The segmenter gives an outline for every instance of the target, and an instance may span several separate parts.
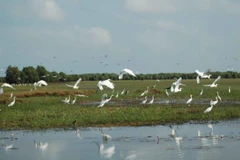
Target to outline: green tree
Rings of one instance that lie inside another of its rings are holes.
[[[6,71],[6,78],[5,78],[7,83],[13,84],[11,83],[18,83],[16,82],[20,80],[18,80],[20,77],[20,72],[18,68],[19,67],[13,66],[10,65],[10,67],[9,65]]]
[[[25,76],[25,83],[33,83],[37,81],[39,81],[39,76],[37,71],[34,67],[30,66],[26,67],[24,67],[22,71]]]

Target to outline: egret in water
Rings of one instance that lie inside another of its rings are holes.
[[[110,81],[112,79],[106,79],[108,80],[100,81],[99,81],[97,85],[100,90],[103,90],[103,86],[105,86],[111,89],[114,89],[115,85]]]
[[[48,147],[48,143],[47,142],[43,143],[44,142],[37,142],[35,139],[34,141],[35,147],[41,149],[42,150],[46,150]]]
[[[112,139],[112,137],[108,134],[102,132],[104,131],[101,131],[101,134],[104,141],[106,141]]]
[[[145,99],[139,104],[146,104],[147,100],[147,96],[145,96]]]
[[[101,102],[100,103],[98,107],[103,107],[106,103],[110,101],[113,96],[114,95],[109,96],[111,97],[107,99],[107,95],[105,92],[102,96]]]
[[[215,80],[212,84],[204,85],[202,86],[207,86],[211,88],[213,87],[217,87],[219,85],[215,83],[221,79],[221,76],[218,76],[217,80],[216,78]]]
[[[15,90],[15,88],[11,85],[7,83],[3,83],[1,86],[2,88],[5,87],[11,88]]]
[[[82,79],[83,78],[79,78],[74,85],[71,85],[67,84],[65,85],[74,89],[78,89],[80,87],[78,86],[80,82]]]
[[[147,103],[149,104],[153,104],[154,100],[154,96],[153,94],[152,99]]]
[[[16,96],[15,98],[15,95],[13,101],[7,106],[9,107],[13,106],[15,103]]]
[[[190,100],[189,98],[187,102],[186,103],[186,104],[190,104],[191,103],[193,98],[192,99],[192,94],[190,94]]]
[[[209,113],[212,109],[214,105],[211,105],[211,106],[207,108],[204,112],[205,113]]]
[[[220,101],[222,101],[222,98],[220,96],[218,90],[217,92],[217,96]]]
[[[134,71],[131,70],[126,68],[122,70],[119,75],[119,79],[122,79],[124,74],[129,74],[135,77],[137,76],[132,72]]]

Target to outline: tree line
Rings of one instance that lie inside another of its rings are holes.
[[[16,83],[14,84],[25,83],[32,83],[36,82],[40,80],[44,80],[48,82],[61,82],[76,81],[81,76],[82,80],[91,81],[105,80],[107,79],[118,80],[118,74],[114,73],[98,73],[76,74],[67,74],[63,72],[56,73],[58,72],[55,71],[49,72],[45,67],[40,65],[35,68],[31,66],[23,67],[23,69],[19,70],[17,66],[11,66],[11,65],[7,67],[6,72],[6,76],[4,77],[0,77],[0,82],[6,82],[11,84]],[[130,75],[125,75],[123,79],[126,80],[155,80],[172,79],[181,77],[184,79],[196,79],[197,74],[195,72],[191,73],[165,73],[143,74],[137,74],[137,77],[129,76]],[[211,72],[211,78],[215,78],[219,76],[223,78],[240,78],[240,73],[231,71],[222,72],[216,71],[218,72]]]

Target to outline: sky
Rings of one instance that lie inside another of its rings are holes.
[[[127,68],[132,70],[136,73],[167,73],[171,72],[192,73],[197,69],[201,71],[205,71],[210,68],[213,71],[228,71],[228,70],[240,72],[240,0],[113,0],[15,0],[8,0],[0,2],[0,76],[4,76],[6,67],[10,65],[17,66],[20,70],[24,67],[41,65],[45,66],[48,71],[64,72],[68,74],[101,73],[119,73],[122,69]]]

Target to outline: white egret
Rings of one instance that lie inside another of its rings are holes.
[[[216,105],[218,102],[218,98],[217,96],[215,101],[211,100],[210,103],[210,105]]]
[[[115,85],[110,81],[112,79],[106,79],[108,80],[100,81],[99,81],[97,85],[100,90],[103,90],[103,86],[105,86],[111,89],[114,89]]]
[[[48,147],[48,143],[47,142],[43,143],[44,142],[37,142],[35,139],[34,143],[36,148],[38,148],[42,150],[46,150]]]
[[[175,129],[173,128],[172,127],[171,134],[168,135],[173,138],[176,136],[175,133]]]
[[[121,93],[121,95],[125,93],[125,88],[124,88]]]
[[[148,93],[149,87],[148,85],[147,88],[143,93],[141,93],[140,97],[141,95],[141,97],[146,95]]]
[[[78,86],[80,82],[82,79],[83,78],[79,78],[74,85],[71,85],[67,84],[65,85],[74,89],[78,89],[80,87]]]
[[[196,78],[197,84],[201,83],[200,82],[199,74]]]
[[[231,86],[229,86],[228,91],[230,94],[231,92]]]
[[[116,98],[118,98],[119,94],[119,93],[118,91],[115,97]]]
[[[146,104],[147,100],[147,96],[145,96],[145,99],[139,104]]]
[[[14,97],[13,96],[13,91],[10,95],[10,98]]]
[[[149,104],[153,104],[154,100],[154,96],[153,94],[152,99],[147,103]]]
[[[46,81],[42,80],[41,80],[37,82],[37,86],[39,86],[39,87],[43,85],[43,86],[47,86],[48,85]]]
[[[212,84],[204,85],[202,86],[207,86],[211,88],[213,87],[217,87],[219,85],[215,83],[221,79],[221,76],[218,76],[216,80],[215,78],[215,80]]]
[[[176,92],[181,92],[182,88],[179,88],[180,84],[181,85],[185,86],[185,84],[180,83],[182,82],[182,78],[181,76],[178,80],[172,83],[171,88],[170,87],[171,92],[178,93]]]
[[[169,94],[166,88],[166,95],[169,96]]]
[[[78,94],[75,96],[82,97],[89,97],[86,95]]]
[[[129,74],[135,77],[137,76],[132,72],[134,71],[131,70],[126,68],[122,70],[119,75],[119,79],[122,79],[124,74]]]
[[[190,99],[187,100],[186,104],[192,103],[191,102],[193,98],[192,99],[192,94],[190,94]]]
[[[77,97],[75,94],[73,101],[72,100],[71,104],[75,104],[76,100],[76,96]]]
[[[15,88],[11,85],[7,83],[3,83],[1,86],[2,88],[5,87],[11,88],[15,90]]]
[[[70,100],[70,94],[67,99],[67,97],[63,100],[61,101],[67,104],[69,104]]]
[[[13,101],[7,106],[9,107],[13,106],[15,103],[16,96],[15,98],[15,95]]]
[[[199,95],[201,96],[203,93],[203,89],[202,89]]]
[[[104,141],[106,141],[112,139],[112,137],[108,134],[102,132],[104,131],[101,131],[101,134]]]
[[[105,158],[107,159],[111,159],[113,155],[115,152],[115,146],[114,145],[110,147],[105,148],[104,145],[105,144],[100,144],[99,151],[100,149],[100,155]]]
[[[0,87],[0,94],[2,94],[4,92],[2,87]]]
[[[220,96],[218,90],[217,92],[217,96],[220,101],[222,101],[222,98]]]
[[[206,78],[210,79],[211,75],[212,74],[206,74],[210,72],[210,69],[208,69],[205,74],[205,72],[200,72],[199,70],[195,70],[195,71],[198,75],[199,76],[202,78]]]
[[[209,113],[212,109],[214,105],[211,105],[211,106],[207,108],[204,112],[205,113]]]
[[[105,104],[106,103],[110,101],[113,96],[114,95],[109,96],[111,97],[107,99],[107,95],[105,92],[102,96],[101,102],[100,103],[98,107],[103,107]]]

